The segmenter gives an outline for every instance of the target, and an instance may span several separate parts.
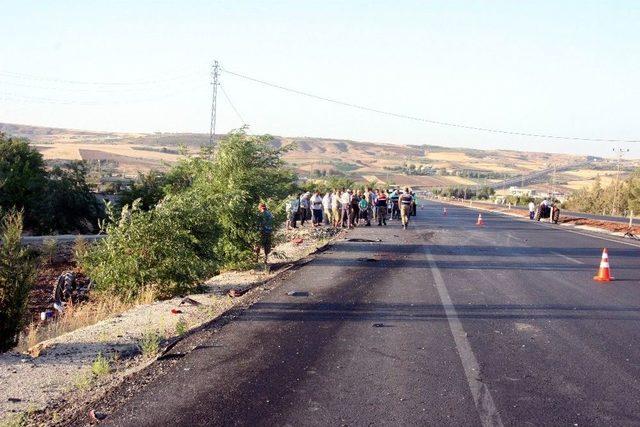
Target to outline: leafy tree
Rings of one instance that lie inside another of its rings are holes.
[[[628,205],[629,209],[633,211],[635,215],[640,215],[640,171],[636,171],[628,178],[627,192],[626,196],[628,200]]]
[[[264,201],[278,220],[284,220],[284,199],[295,191],[295,174],[285,166],[282,156],[289,148],[287,146],[275,148],[269,143],[273,138],[269,136],[248,136],[244,128],[229,133],[227,137],[220,142],[213,163],[211,184],[205,183],[216,193],[218,218],[222,229],[223,237],[220,241],[220,250],[229,265],[244,263],[250,259],[253,247],[259,241],[259,214],[257,207],[260,201]]]
[[[38,209],[46,184],[46,173],[42,155],[36,150],[29,146],[27,141],[23,139],[8,138],[0,132],[0,207],[6,210],[14,209],[24,210],[24,222],[27,227],[37,226],[39,219]]]
[[[166,194],[164,187],[169,184],[166,175],[158,171],[152,170],[145,174],[139,173],[137,182],[132,185],[131,188],[120,192],[120,196],[119,205],[122,207],[126,205],[131,205],[136,199],[140,199],[139,205],[142,210],[151,210]]]
[[[39,228],[45,231],[72,232],[70,231],[88,232],[93,231],[97,225],[97,221],[102,215],[102,208],[88,186],[86,179],[86,164],[82,162],[71,162],[63,167],[56,166],[48,175],[41,207],[40,223]]]

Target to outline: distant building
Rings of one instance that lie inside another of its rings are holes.
[[[533,197],[537,196],[537,191],[534,189],[525,188],[521,188],[513,186],[512,185],[509,189],[509,194],[513,196],[520,197]]]

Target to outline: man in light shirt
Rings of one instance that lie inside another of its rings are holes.
[[[331,206],[333,195],[331,191],[332,190],[328,190],[326,194],[324,196],[322,200],[322,204],[324,213],[323,223],[330,225],[332,224],[332,208]]]
[[[528,205],[529,213],[530,220],[533,220],[535,215],[535,203],[532,201],[530,201]]]
[[[310,195],[307,191],[307,193],[302,194],[300,198],[300,217],[301,223],[299,224],[303,227],[305,222],[308,218],[308,216],[310,208]]]
[[[331,204],[332,211],[333,227],[339,227],[341,223],[341,217],[340,213],[341,205],[340,199],[342,195],[342,190],[336,189],[333,194]]]
[[[323,203],[323,199],[316,190],[310,200],[312,212],[312,224],[314,227],[321,226],[322,224]]]
[[[345,228],[345,220],[347,228],[351,228],[351,213],[350,209],[351,199],[351,189],[347,190],[344,190],[340,200],[342,207],[342,214],[341,212],[342,220],[342,227]]]

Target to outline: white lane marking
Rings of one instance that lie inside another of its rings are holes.
[[[444,281],[441,274],[429,249],[425,247],[425,254],[429,264],[448,322],[465,374],[476,408],[483,426],[502,426],[501,417],[495,405],[489,389],[479,378],[480,374],[480,368],[467,337],[461,322],[453,305]]]
[[[578,264],[583,264],[585,263],[581,261],[565,255],[554,251],[551,251],[552,254],[559,256],[571,262]]]

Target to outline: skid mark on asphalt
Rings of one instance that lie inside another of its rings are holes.
[[[480,370],[478,362],[469,342],[465,331],[450,297],[444,281],[441,274],[429,249],[425,247],[425,254],[427,259],[444,309],[465,374],[478,413],[483,426],[503,426],[502,422],[489,389],[479,378]]]

